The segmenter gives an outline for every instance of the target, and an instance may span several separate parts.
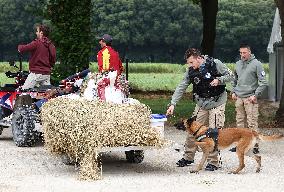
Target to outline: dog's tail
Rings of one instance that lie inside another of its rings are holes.
[[[284,136],[282,135],[272,135],[268,136],[266,135],[258,134],[258,138],[263,141],[272,141],[282,139]]]

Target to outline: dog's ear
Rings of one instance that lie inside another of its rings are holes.
[[[192,122],[196,121],[197,116],[196,115],[191,117],[187,120],[187,124],[190,126],[192,123]]]

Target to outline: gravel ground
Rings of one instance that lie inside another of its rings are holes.
[[[176,129],[167,126],[165,134],[167,138],[176,142],[175,147],[170,147],[159,150],[149,150],[145,151],[145,160],[140,164],[132,164],[126,163],[124,152],[112,152],[104,153],[103,158],[103,179],[98,181],[82,181],[78,180],[78,171],[72,166],[64,165],[59,157],[51,156],[45,149],[42,144],[32,148],[22,148],[16,147],[12,140],[11,129],[5,129],[0,137],[0,192],[30,191],[28,192],[40,191],[81,192],[85,191],[122,192],[133,191],[137,192],[142,191],[156,191],[154,192],[176,191],[180,192],[185,191],[241,191],[274,192],[284,191],[284,158],[283,154],[284,150],[284,140],[264,143],[261,144],[262,162],[263,167],[260,173],[255,173],[256,164],[252,158],[246,157],[246,168],[238,175],[227,174],[229,171],[235,168],[238,164],[237,155],[226,150],[221,152],[223,164],[219,170],[212,172],[202,171],[198,174],[192,174],[188,172],[192,169],[192,166],[181,168],[175,166],[176,161],[182,157],[182,152],[178,152],[173,149],[178,146],[182,146],[185,139],[185,132],[174,130]],[[279,132],[284,133],[284,129],[262,129],[266,133]],[[196,158],[198,161],[201,157],[201,153],[197,153]]]

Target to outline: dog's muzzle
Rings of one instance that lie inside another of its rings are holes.
[[[186,129],[185,125],[184,127],[184,122],[182,121],[180,121],[176,123],[173,125],[177,128],[176,129],[185,131]]]

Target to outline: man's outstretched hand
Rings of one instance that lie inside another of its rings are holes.
[[[174,111],[174,107],[176,107],[174,105],[170,105],[167,110],[166,113],[166,115],[172,115]]]

